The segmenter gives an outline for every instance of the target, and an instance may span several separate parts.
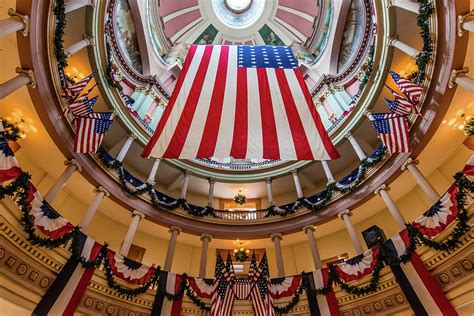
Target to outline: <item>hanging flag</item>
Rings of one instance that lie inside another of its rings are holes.
[[[1,150],[0,157],[0,183],[14,179],[21,175],[22,171],[15,156],[13,152],[9,146],[6,138],[3,131],[3,125],[0,121],[0,152]]]
[[[188,277],[187,280],[188,283],[191,288],[196,296],[201,299],[211,299],[213,290],[214,290],[213,283],[213,279],[197,278],[192,277]]]
[[[166,293],[174,295],[180,291],[182,283],[182,275],[180,275],[162,270],[160,273],[159,283],[151,313],[151,315],[156,316],[179,316],[181,311],[182,301],[182,296],[176,300],[170,300],[166,297]]]
[[[236,279],[233,285],[233,290],[235,294],[235,298],[239,300],[244,300],[248,299],[252,285],[251,281],[247,279]]]
[[[55,240],[74,230],[74,225],[62,216],[55,210],[52,207],[48,202],[44,200],[40,193],[36,189],[30,181],[30,189],[29,194],[31,198],[29,201],[29,214],[32,218],[34,224],[41,232],[53,240]]]
[[[458,315],[446,297],[437,283],[433,278],[430,273],[415,251],[411,258],[407,263],[398,265],[390,265],[391,270],[405,295],[415,315]],[[385,245],[393,255],[400,256],[405,253],[410,243],[407,230],[406,229],[386,241]]]
[[[271,279],[270,283],[269,292],[273,299],[279,299],[288,297],[293,296],[301,285],[301,275],[296,275],[294,276],[279,278]]]
[[[390,153],[403,152],[411,152],[411,148],[410,144],[409,133],[406,116],[403,116],[392,113],[380,113],[376,114],[371,114],[369,117],[377,133],[386,147]]]
[[[114,114],[112,113],[100,112],[96,112],[85,116],[76,116],[75,119],[76,130],[74,146],[74,152],[81,153],[96,152],[100,145],[112,122]]]
[[[377,258],[379,251],[378,246],[375,246],[364,253],[340,263],[333,265],[338,274],[340,278],[346,282],[357,280],[372,273],[374,269],[378,262],[378,258]]]
[[[186,61],[180,74],[174,91],[153,136],[141,154],[145,157],[183,159],[202,158],[269,159],[300,160],[323,160],[336,159],[340,157],[323,126],[296,60],[290,47],[277,46],[207,45],[192,45],[189,50]]]
[[[449,189],[433,206],[422,215],[415,219],[412,225],[426,236],[433,237],[437,235],[441,232],[458,217],[458,204],[456,198],[459,189],[454,185],[449,188]]]
[[[40,316],[47,315],[73,315],[76,310],[94,272],[95,268],[83,268],[79,259],[71,256],[47,291],[44,295],[32,314]],[[88,262],[95,261],[101,249],[101,245],[91,238],[80,232],[78,243],[79,251],[82,258]]]
[[[65,95],[65,96],[68,100],[72,100],[76,99],[79,95],[89,83],[94,76],[95,76],[96,72],[95,71],[91,73],[91,74],[75,83],[67,85],[64,91]]]
[[[262,258],[258,267],[255,272],[252,272],[252,280],[253,284],[250,293],[250,297],[252,301],[252,305],[253,311],[255,316],[264,316],[275,315],[273,304],[273,300],[269,292],[269,287],[270,279],[268,265],[268,260],[265,252]],[[253,254],[251,265],[253,265],[255,270],[256,262],[255,255]]]
[[[110,265],[112,272],[115,276],[120,278],[131,284],[139,285],[143,285],[147,283],[154,275],[156,271],[156,268],[152,266],[147,266],[141,263],[135,261],[124,256],[109,249],[107,251],[107,255]]]
[[[418,113],[418,111],[416,107],[408,100],[403,96],[402,96],[397,93],[392,89],[386,85],[384,86],[392,93],[395,98],[393,102],[385,98],[384,99],[386,103],[389,107],[391,112],[394,113],[402,115],[411,114],[413,110],[414,111]]]
[[[235,295],[232,289],[232,284],[233,280],[230,280],[228,266],[227,268],[225,264],[219,252],[216,261],[215,273],[214,286],[214,291],[212,295],[211,302],[211,316],[231,316],[234,300]]]
[[[312,294],[311,290],[320,289],[326,286],[328,280],[329,272],[327,268],[323,268],[309,273],[304,273],[302,278],[305,278],[308,283],[310,290],[306,290],[307,294],[308,304],[310,309],[311,315],[316,316],[339,316],[340,312],[334,292],[332,288],[330,290],[326,295],[321,294],[315,295]]]
[[[77,99],[66,108],[65,113],[66,114],[70,112],[71,113],[75,116],[83,116],[94,113],[93,112],[93,107],[95,104],[98,98],[98,96],[96,96],[91,99],[89,99],[87,95],[84,96]]]
[[[393,71],[392,70],[388,70],[392,78],[397,85],[401,92],[405,94],[412,104],[416,105],[420,100],[423,91],[422,87],[403,77],[402,77]]]

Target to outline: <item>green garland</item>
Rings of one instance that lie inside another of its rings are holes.
[[[429,25],[431,16],[434,12],[434,6],[431,0],[418,0],[418,7],[419,5],[417,20],[417,24],[421,29],[420,33],[423,41],[423,45],[422,50],[416,57],[416,63],[418,66],[418,76],[416,82],[421,85],[426,75],[426,68],[428,64],[431,60],[434,48],[433,41],[431,37]]]
[[[64,51],[63,43],[64,31],[66,23],[65,0],[56,0],[54,10],[53,10],[56,17],[56,26],[53,43],[54,50],[53,50],[58,63],[58,68],[61,70],[68,66],[67,56]]]
[[[201,299],[197,297],[192,289],[187,282],[186,287],[186,295],[199,309],[206,312],[210,312],[211,311],[211,307],[206,305]]]
[[[373,69],[375,50],[375,44],[372,44],[369,49],[369,50],[366,63],[367,67],[359,78],[359,82],[360,82],[358,90],[358,91],[359,96],[362,92],[362,91],[368,82],[369,78],[372,73]]]
[[[24,133],[19,126],[19,123],[23,123],[25,121],[23,120],[19,121],[21,122],[14,123],[6,119],[1,118],[1,122],[3,125],[4,130],[3,134],[7,140],[12,141],[16,141],[20,139]]]
[[[303,280],[301,284],[302,285],[300,285],[290,301],[284,306],[274,306],[274,310],[277,315],[280,315],[287,314],[299,303],[302,292],[305,290],[305,286],[303,284]]]

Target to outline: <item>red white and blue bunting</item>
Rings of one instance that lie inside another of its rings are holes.
[[[372,273],[374,269],[378,262],[378,258],[377,258],[379,250],[377,246],[375,246],[364,253],[340,263],[336,264],[334,267],[338,274],[340,278],[346,282],[348,282],[360,279]]]
[[[107,254],[109,261],[110,266],[114,275],[131,284],[139,285],[143,285],[150,281],[150,280],[154,275],[157,269],[153,266],[148,266],[130,259],[120,254],[108,249]]]
[[[7,140],[2,132],[0,135],[0,183],[2,183],[16,178],[21,175],[22,171],[13,152],[8,145]],[[4,131],[3,130],[3,125],[0,121],[0,132]]]

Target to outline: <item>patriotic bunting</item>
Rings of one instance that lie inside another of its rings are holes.
[[[180,314],[182,303],[182,297],[174,300],[170,300],[167,296],[167,293],[173,295],[178,293],[181,287],[182,283],[182,275],[177,274],[165,271],[160,271],[159,283],[152,310],[150,315],[157,316],[179,316]]]
[[[8,144],[7,140],[3,132],[3,125],[0,121],[0,179],[0,183],[14,179],[21,175],[22,171],[15,156],[13,152],[10,148]]]
[[[214,288],[213,285],[213,279],[196,278],[192,277],[188,277],[187,281],[189,285],[198,298],[203,299],[211,299]]]
[[[396,265],[389,265],[392,271],[411,307],[416,315],[458,315],[450,303],[415,251],[409,261],[404,264]],[[404,230],[384,243],[391,253],[398,257],[405,254],[410,243],[407,230]]]
[[[422,215],[415,219],[412,225],[424,235],[429,237],[433,237],[437,235],[441,232],[458,217],[458,207],[456,197],[459,189],[454,185],[449,188],[449,189],[433,206]]]
[[[269,286],[270,282],[268,264],[268,260],[265,252],[257,269],[256,266],[256,259],[255,254],[253,254],[250,267],[249,274],[249,278],[253,283],[250,295],[252,301],[252,305],[253,311],[255,316],[266,316],[275,315],[273,304],[273,299],[269,292]]]
[[[374,269],[378,262],[377,256],[379,251],[377,245],[364,253],[340,263],[336,264],[334,267],[338,274],[341,279],[346,282],[357,280],[372,273]]]
[[[235,294],[232,288],[233,279],[231,279],[229,260],[227,260],[227,264],[226,266],[219,252],[216,259],[215,275],[214,284],[214,291],[211,300],[211,316],[230,316],[232,312]]]
[[[89,268],[83,268],[79,259],[71,256],[56,278],[42,298],[32,314],[37,316],[50,315],[73,315],[76,310],[94,272],[95,267]],[[99,254],[101,245],[89,237],[80,232],[79,243],[79,249],[81,257],[87,262],[91,262],[95,260]]]
[[[173,93],[153,136],[141,154],[145,157],[180,159],[205,158],[270,159],[301,160],[323,160],[336,159],[340,156],[326,132],[314,105],[301,71],[290,47],[275,46],[207,45],[191,45],[186,60]]]
[[[120,254],[108,249],[107,254],[110,266],[114,275],[126,281],[131,284],[143,285],[149,281],[154,275],[157,268],[148,266],[130,259]]]
[[[293,296],[301,285],[301,275],[296,275],[294,276],[272,279],[270,283],[269,292],[273,299],[279,299],[288,297]]]
[[[44,234],[53,240],[55,240],[74,230],[74,225],[56,212],[47,201],[46,202],[36,189],[32,183],[30,183],[30,206],[29,215],[32,216],[33,221],[37,228]]]
[[[306,278],[309,288],[306,289],[309,308],[312,316],[339,316],[340,312],[334,292],[331,287],[327,294],[314,294],[314,290],[326,287],[328,281],[329,273],[328,268],[319,269],[310,273],[304,274],[302,276]]]
[[[396,84],[402,93],[404,93],[411,102],[413,104],[417,104],[420,100],[423,91],[422,87],[403,77],[402,77],[393,71],[392,70],[388,70],[389,73]]]
[[[474,177],[474,155],[471,155],[468,161],[462,171],[463,174]]]

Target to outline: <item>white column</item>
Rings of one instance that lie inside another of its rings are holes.
[[[418,4],[414,2],[407,0],[388,0],[388,8],[394,7],[398,7],[417,14],[419,13],[418,6]]]
[[[351,239],[354,247],[358,255],[363,253],[363,249],[362,245],[359,240],[357,234],[350,218],[352,214],[350,210],[349,209],[345,209],[345,210],[339,213],[338,216],[343,219],[344,222]]]
[[[201,234],[200,240],[202,241],[201,255],[200,260],[199,272],[198,276],[203,279],[206,275],[207,260],[208,254],[208,246],[212,239],[212,235],[208,234]]]
[[[153,165],[148,177],[147,182],[148,183],[153,185],[155,184],[155,180],[158,169],[161,159],[159,158],[155,158]]]
[[[1,84],[0,85],[0,99],[4,98],[13,92],[17,90],[26,85],[30,85],[34,88],[36,86],[32,70],[25,70],[19,67],[18,66],[15,70],[18,75]]]
[[[459,37],[463,36],[464,32],[474,32],[474,9],[469,12],[463,15],[458,15],[457,18],[457,31]]]
[[[58,194],[69,179],[75,171],[80,171],[81,173],[82,169],[79,165],[76,160],[72,159],[68,161],[63,162],[66,167],[66,168],[60,176],[46,194],[45,193],[44,199],[51,204],[53,203]]]
[[[315,228],[312,224],[307,226],[303,227],[303,231],[307,236],[310,247],[314,265],[315,269],[320,269],[322,268],[322,264],[314,235]]]
[[[0,20],[0,37],[12,33],[21,31],[23,36],[27,36],[29,32],[29,17],[26,15],[21,15],[17,13],[14,9],[10,8],[7,12],[10,18],[2,20]]]
[[[355,138],[350,131],[346,134],[346,138],[348,139],[356,153],[359,159],[362,160],[367,158],[364,152]]]
[[[207,205],[210,207],[213,207],[213,202],[214,190],[215,180],[214,178],[210,178],[208,179],[209,185],[208,197],[208,201]]]
[[[474,79],[471,78],[466,75],[469,71],[469,67],[465,67],[463,68],[458,70],[454,69],[452,70],[450,79],[449,84],[449,88],[453,88],[458,85],[463,88],[473,93],[474,93]]]
[[[303,194],[302,188],[300,183],[298,173],[298,169],[297,171],[296,169],[291,171],[293,176],[294,181],[297,194],[297,198],[299,199],[303,198],[304,195]]]
[[[180,198],[182,199],[186,199],[188,187],[189,185],[189,179],[192,171],[186,170],[183,174],[184,177],[183,182],[181,189]]]
[[[117,156],[116,160],[120,162],[122,162],[136,137],[132,132],[131,134],[129,134],[125,142]]]
[[[121,247],[120,252],[123,256],[127,256],[133,241],[138,225],[139,221],[145,218],[144,214],[136,210],[134,210],[132,214],[132,218],[127,232]]]
[[[374,193],[382,198],[387,207],[395,221],[400,230],[402,230],[406,228],[405,223],[406,222],[403,216],[398,209],[390,195],[389,196],[388,192],[390,189],[389,187],[384,184],[377,188]]]
[[[388,44],[400,50],[411,57],[411,58],[415,58],[420,52],[420,51],[402,42],[396,38],[390,37],[388,39]]]
[[[330,183],[335,182],[335,180],[330,169],[328,164],[327,161],[323,160],[321,160],[321,163],[323,167],[325,174],[327,178],[329,184]]]
[[[276,258],[278,274],[278,277],[283,277],[285,276],[283,259],[280,241],[282,240],[282,234],[280,233],[270,234],[271,239],[274,243],[275,252]]]
[[[79,41],[66,48],[65,51],[64,51],[68,58],[72,56],[72,55],[86,47],[94,45],[94,37],[92,36],[88,36],[84,35],[82,40]]]
[[[169,231],[171,234],[169,244],[165,261],[163,268],[164,271],[170,271],[172,266],[172,263],[176,246],[177,239],[178,235],[182,232],[181,228],[176,227],[172,226]]]
[[[65,3],[65,13],[68,13],[83,7],[88,5],[89,6],[93,6],[93,0],[70,0]]]
[[[422,174],[416,166],[419,162],[418,160],[413,160],[412,158],[408,158],[406,162],[402,165],[401,170],[405,171],[407,169],[414,178],[417,183],[433,203],[437,202],[440,197],[439,195],[432,186]]]
[[[101,186],[97,187],[99,188],[94,188],[94,193],[95,191],[96,195],[90,204],[88,208],[79,225],[81,228],[85,230],[89,225],[97,210],[100,204],[105,196],[109,197],[111,195],[110,194],[106,189]]]
[[[273,200],[272,183],[272,179],[270,178],[266,178],[265,180],[267,191],[268,202],[268,206],[270,206],[274,205]]]

